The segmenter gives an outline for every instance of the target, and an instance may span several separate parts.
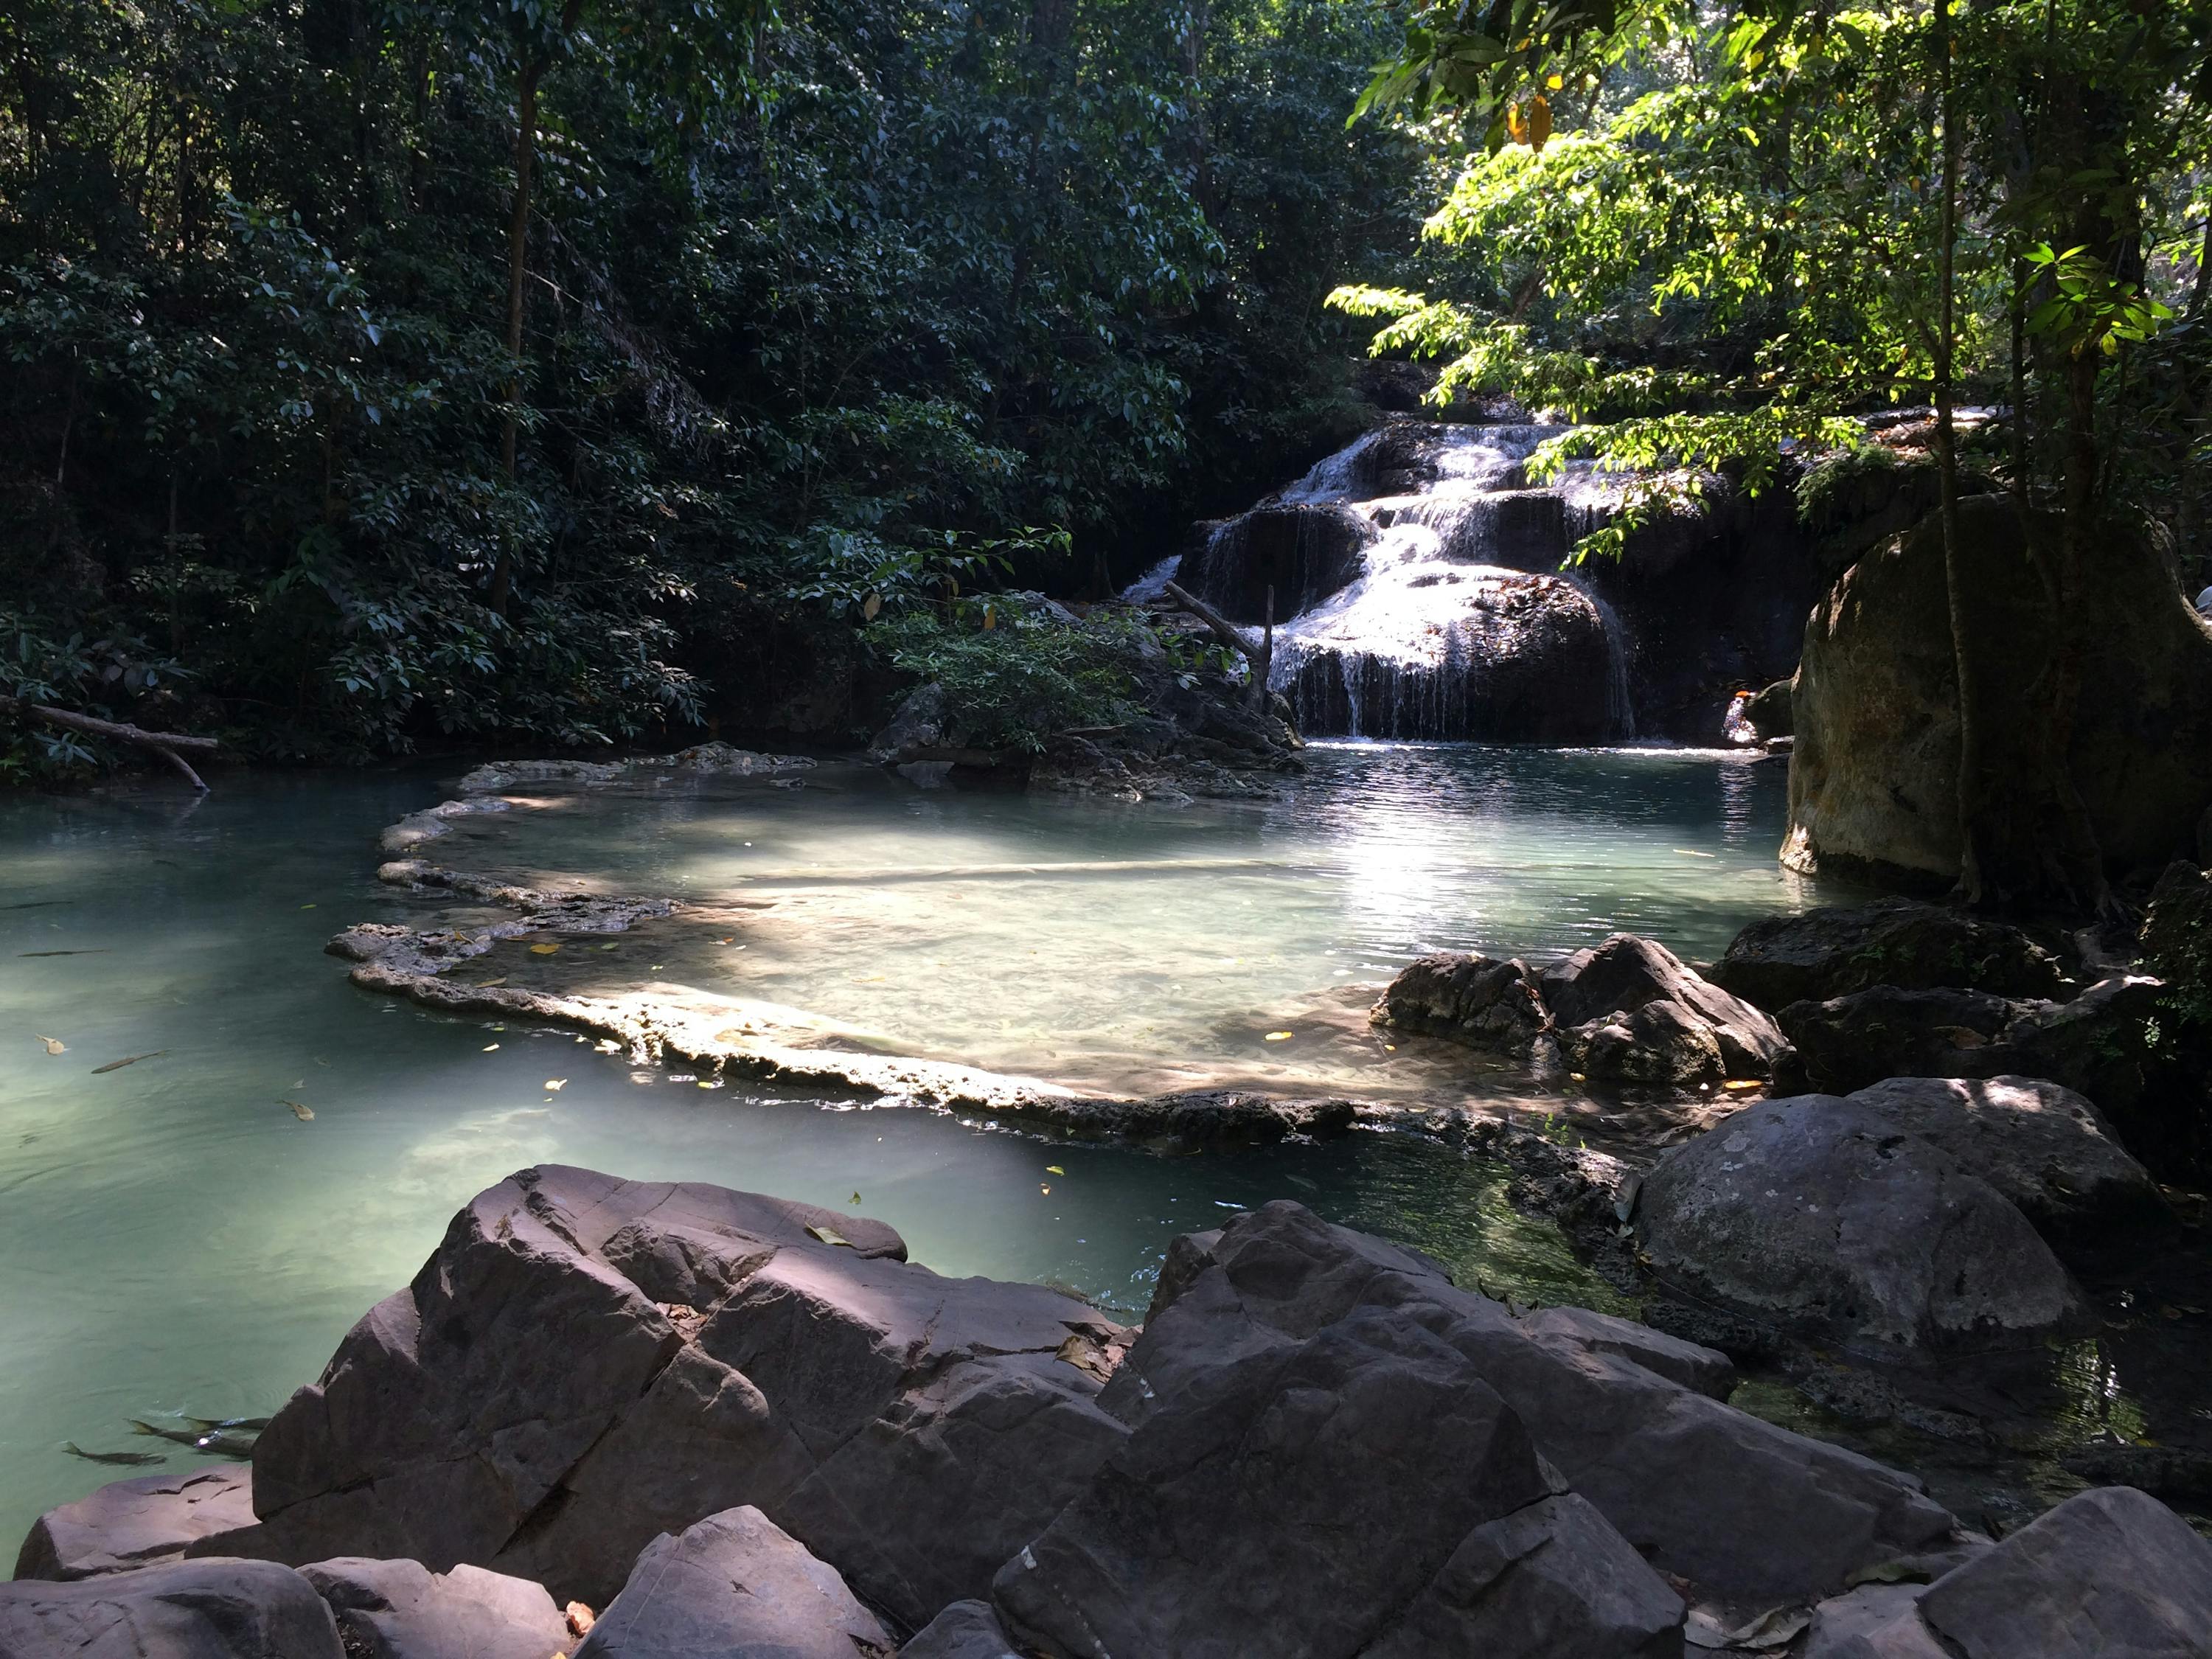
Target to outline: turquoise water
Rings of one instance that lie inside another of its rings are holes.
[[[133,1417],[263,1415],[316,1373],[349,1322],[413,1273],[460,1202],[520,1165],[566,1160],[641,1177],[699,1179],[860,1209],[901,1228],[918,1260],[946,1272],[1056,1280],[1134,1315],[1169,1237],[1276,1195],[1407,1240],[1527,1298],[1605,1300],[1548,1232],[1504,1208],[1492,1172],[1414,1138],[1368,1133],[1328,1146],[1184,1159],[1042,1143],[935,1114],[702,1091],[556,1033],[443,1018],[354,989],[321,945],[341,925],[420,914],[372,878],[379,828],[450,793],[445,776],[424,770],[227,780],[203,803],[159,793],[0,799],[0,1540],[16,1536],[39,1510],[135,1470],[80,1462],[63,1448],[193,1456],[131,1431]],[[1116,1021],[1189,1040],[1438,945],[1565,946],[1626,925],[1710,953],[1748,915],[1809,896],[1773,872],[1782,809],[1780,770],[1704,757],[1340,749],[1318,752],[1316,786],[1280,805],[1166,809],[909,793],[834,770],[803,791],[690,792],[605,817],[555,807],[531,816],[543,842],[456,842],[453,851],[592,866],[615,885],[709,897],[716,883],[813,906],[780,945],[790,1002],[837,997],[962,1058],[967,1042],[1018,1059],[1046,1008],[1095,1055],[1133,1049]],[[1030,874],[896,881],[900,873],[1011,864]],[[1048,867],[1104,858],[1150,866],[1121,877]],[[1237,937],[1196,973],[1195,940]],[[1154,979],[1131,965],[1147,950],[1174,958]],[[865,957],[885,979],[859,987],[848,965]]]

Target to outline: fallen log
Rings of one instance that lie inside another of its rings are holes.
[[[1267,684],[1273,662],[1273,588],[1271,584],[1267,591],[1265,629],[1256,640],[1210,605],[1171,580],[1164,584],[1164,592],[1190,613],[1199,618],[1223,645],[1243,655],[1249,666],[1248,702],[1256,711],[1267,708]]]
[[[67,729],[151,749],[174,765],[198,792],[209,793],[209,787],[179,750],[185,749],[213,752],[220,747],[219,739],[200,736],[150,732],[129,724],[109,721],[43,704],[26,702],[18,699],[0,697],[0,709]]]

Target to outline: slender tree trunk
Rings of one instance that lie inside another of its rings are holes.
[[[507,407],[502,423],[501,454],[502,471],[511,484],[517,475],[520,404],[523,393],[523,352],[527,273],[527,240],[534,159],[538,83],[545,64],[542,58],[525,56],[519,75],[514,161],[515,181],[507,236],[508,283],[506,343],[510,362],[510,375],[506,390]],[[489,609],[503,618],[509,607],[514,570],[514,550],[511,544],[502,547],[495,567],[489,599]]]
[[[1979,904],[1985,897],[1981,843],[1987,805],[1982,773],[1982,716],[1973,661],[1967,595],[1960,547],[1954,396],[1955,279],[1960,153],[1953,96],[1952,44],[1948,15],[1950,0],[1935,0],[1933,33],[1939,91],[1942,158],[1938,321],[1933,364],[1939,485],[1939,512],[1957,696],[1959,739],[1955,807],[1960,844],[1959,896],[1969,904]]]

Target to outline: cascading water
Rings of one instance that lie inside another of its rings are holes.
[[[1282,494],[1214,528],[1202,550],[1149,574],[1127,596],[1151,599],[1172,578],[1243,622],[1259,622],[1265,590],[1277,592],[1273,688],[1287,696],[1301,729],[1311,734],[1584,743],[1617,740],[1634,734],[1626,635],[1613,609],[1580,581],[1555,573],[1574,538],[1584,533],[1605,493],[1579,469],[1564,488],[1530,489],[1525,461],[1559,427],[1400,424],[1378,429],[1322,461]]]

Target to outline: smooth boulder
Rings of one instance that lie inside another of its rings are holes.
[[[1799,1333],[1912,1348],[1943,1349],[2024,1344],[2061,1328],[2076,1315],[2078,1302],[2069,1276],[2018,1207],[1935,1142],[1902,1130],[1888,1113],[1835,1097],[1810,1096],[1745,1108],[1700,1138],[1670,1151],[1644,1180],[1638,1213],[1640,1243],[1651,1271],[1665,1288]]]
[[[1882,984],[1907,988],[1966,988],[2011,997],[2051,997],[2058,994],[2064,978],[2057,960],[2020,930],[1950,908],[1905,898],[1888,898],[1855,907],[1829,907],[1759,919],[1743,928],[1705,975],[1713,983],[1771,1013],[1803,1000],[1824,1000]]]
[[[2148,1172],[2120,1144],[2112,1127],[2087,1097],[2044,1079],[2002,1075],[1986,1079],[1896,1078],[1849,1095],[1852,1105],[1880,1113],[1902,1130],[1935,1143],[2005,1196],[2048,1238],[2087,1239],[2135,1227],[2170,1224],[2173,1215]]]
[[[1785,863],[1801,870],[1869,873],[1891,883],[1948,886],[1960,872],[1956,661],[1947,599],[1945,539],[1934,515],[1849,568],[1808,617],[1796,684]],[[2117,868],[2157,867],[2194,849],[2196,826],[2212,798],[2212,633],[2179,592],[2160,549],[2136,531],[2117,526],[2099,540],[2096,580],[2083,584],[2070,624],[2082,653],[2066,763],[2104,857]],[[1992,714],[1981,734],[1983,767],[1997,787],[2018,791],[2017,815],[2039,822],[2044,722],[2035,717],[2059,635],[2018,514],[2005,498],[1984,495],[1958,503],[1956,557],[1965,574],[1978,696]],[[2040,514],[2029,526],[2036,538],[2056,538],[2059,526]]]
[[[839,1574],[750,1506],[743,1506],[708,1516],[676,1535],[661,1534],[641,1553],[621,1593],[599,1616],[574,1659],[678,1659],[680,1655],[716,1659],[888,1659],[896,1646],[878,1620],[855,1599]]]
[[[1101,1397],[1101,1404],[1141,1431],[1149,1415],[1242,1355],[1304,1340],[1343,1320],[1378,1310],[1444,1340],[1512,1409],[1542,1455],[1638,1554],[1658,1569],[1727,1598],[1810,1598],[1839,1590],[1851,1572],[1948,1537],[1955,1523],[1911,1478],[1850,1452],[1778,1429],[1621,1354],[1627,1335],[1608,1322],[1579,1330],[1565,1321],[1534,1331],[1495,1301],[1455,1286],[1435,1262],[1368,1236],[1328,1224],[1295,1203],[1276,1201],[1211,1232],[1182,1236],[1169,1249],[1145,1329]]]
[[[603,1604],[647,1541],[747,1503],[841,1567],[863,1595],[902,1620],[918,1625],[950,1601],[981,1594],[1007,1553],[1039,1531],[1125,1434],[1093,1401],[1124,1334],[1084,1303],[1037,1286],[945,1278],[903,1262],[904,1243],[878,1222],[714,1187],[644,1182],[553,1166],[522,1172],[472,1200],[410,1288],[379,1304],[348,1334],[319,1382],[295,1395],[256,1446],[254,1495],[260,1524],[197,1547],[300,1562],[343,1555],[410,1558],[441,1572],[463,1561],[544,1583],[560,1598]]]
[[[304,1566],[299,1571],[330,1607],[349,1659],[552,1659],[571,1644],[568,1623],[543,1585],[462,1565],[441,1576],[414,1561],[342,1558]]]
[[[204,1538],[253,1524],[251,1470],[246,1464],[207,1466],[187,1473],[155,1474],[110,1483],[80,1500],[50,1510],[34,1523],[21,1547],[14,1569],[16,1578],[71,1580],[181,1559],[189,1546]]]
[[[0,1584],[0,1654],[7,1659],[347,1659],[328,1607],[305,1578],[289,1568],[264,1560],[204,1559],[177,1562],[70,1582],[16,1580]]]

